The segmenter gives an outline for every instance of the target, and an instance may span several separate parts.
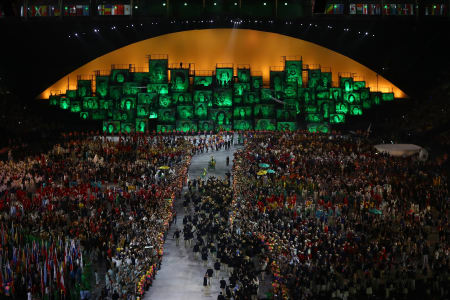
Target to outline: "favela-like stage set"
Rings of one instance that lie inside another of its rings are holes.
[[[284,67],[270,68],[270,82],[264,82],[261,74],[253,73],[249,65],[238,65],[235,70],[234,64],[217,64],[214,71],[195,71],[190,64],[170,64],[167,55],[150,55],[148,61],[148,71],[138,72],[132,65],[120,67],[113,65],[110,72],[97,72],[90,79],[78,77],[76,89],[68,90],[63,94],[54,94],[49,97],[50,104],[80,115],[81,119],[102,121],[104,132],[108,134],[154,131],[160,132],[198,132],[228,130],[297,130],[301,124],[311,132],[328,132],[332,124],[344,123],[347,116],[361,115],[364,111],[385,101],[394,101],[394,92],[384,93],[370,90],[362,80],[356,80],[352,74],[339,74],[338,81],[333,85],[331,71],[302,64],[302,58],[284,59]]]

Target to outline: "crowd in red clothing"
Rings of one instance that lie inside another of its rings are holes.
[[[108,141],[103,138],[94,138],[72,141],[54,147],[49,153],[19,161],[0,162],[0,220],[2,225],[1,264],[10,268],[1,270],[2,284],[1,293],[22,297],[26,292],[44,297],[52,295],[70,297],[74,299],[87,297],[94,281],[92,274],[99,275],[90,262],[105,262],[108,271],[105,276],[106,288],[103,292],[103,297],[114,295],[126,299],[143,291],[138,289],[138,283],[145,274],[160,263],[164,237],[172,217],[172,200],[180,192],[187,173],[192,145],[183,138],[130,136],[116,141]],[[104,280],[96,278],[95,283]],[[51,260],[52,266],[46,267]],[[71,263],[67,263],[69,256]]]

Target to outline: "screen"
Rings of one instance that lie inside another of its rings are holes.
[[[261,89],[263,86],[263,80],[262,76],[253,76],[251,79],[251,86],[252,90],[256,91],[257,90]]]
[[[230,89],[219,89],[214,91],[214,98],[213,105],[217,107],[231,107],[232,105],[232,90]]]
[[[208,108],[207,103],[196,103],[194,108],[194,112],[195,118],[200,119],[207,119],[208,117]]]
[[[216,80],[219,87],[227,87],[231,84],[233,76],[233,69],[231,68],[217,68],[216,71]]]
[[[172,103],[175,105],[188,105],[192,104],[192,95],[189,93],[173,93],[172,96]]]
[[[212,121],[208,120],[200,120],[202,121],[198,121],[198,130],[201,131],[209,131],[214,130],[214,123]]]
[[[318,88],[321,80],[321,70],[319,69],[312,69],[308,70],[308,87],[311,88]]]
[[[353,78],[344,77],[340,77],[339,80],[339,87],[343,89],[344,91],[344,92],[348,93],[353,91]]]
[[[213,120],[216,125],[227,125],[231,124],[232,118],[232,114],[230,109],[211,109],[209,112],[210,119]]]
[[[293,82],[297,84],[298,85],[302,85],[302,61],[288,60],[285,62],[286,78],[286,82]]]
[[[148,123],[146,119],[141,118],[137,118],[135,127],[137,132],[146,132],[148,129]]]
[[[156,93],[138,93],[137,100],[138,98],[138,104],[143,105],[148,105],[154,107],[157,105],[157,98],[158,94]]]
[[[177,107],[177,115],[179,120],[190,120],[194,118],[194,107],[192,106],[188,106],[180,105],[178,106]]]
[[[237,72],[237,78],[239,83],[250,83],[251,78],[250,73],[250,69],[238,69]]]
[[[249,130],[253,129],[252,122],[251,120],[234,120],[234,126],[233,126],[235,130]]]
[[[266,119],[274,117],[275,112],[274,109],[274,105],[266,104],[257,104],[259,105],[255,105],[254,108],[253,114],[255,118],[262,119]]]
[[[105,98],[108,96],[108,92],[109,78],[108,76],[97,76],[96,79],[96,96],[101,98]]]
[[[149,77],[150,83],[167,83],[168,81],[168,59],[150,59],[149,62]]]
[[[233,112],[233,117],[235,120],[238,119],[243,119],[241,120],[247,119],[251,119],[252,117],[252,107],[250,106],[235,106]]]
[[[354,81],[352,76],[339,76],[339,87],[332,87],[332,72],[323,72],[319,69],[309,69],[305,79],[301,60],[286,60],[284,68],[272,67],[269,74],[270,87],[263,86],[263,76],[251,76],[250,68],[238,67],[234,78],[234,68],[218,64],[215,73],[211,71],[200,72],[190,80],[191,69],[185,68],[168,69],[168,59],[164,59],[149,59],[149,72],[134,72],[134,68],[113,69],[109,75],[94,76],[88,80],[79,78],[76,90],[68,90],[63,94],[49,96],[49,104],[74,113],[86,120],[102,120],[105,132],[145,132],[157,129],[165,131],[178,129],[182,131],[201,130],[293,130],[303,123],[310,131],[328,132],[331,125],[344,123],[350,118],[345,115],[358,116],[367,110],[386,101],[395,101],[393,93],[372,92],[364,81]]]
[[[277,130],[284,131],[294,131],[298,129],[297,123],[295,122],[277,122]]]
[[[276,92],[282,92],[283,90],[284,75],[284,71],[270,71],[270,88]]]
[[[166,123],[170,123],[175,122],[176,118],[175,117],[175,111],[172,109],[159,109],[158,112],[158,119],[162,122]]]
[[[174,91],[182,92],[187,91],[187,90],[189,86],[189,69],[172,69],[170,73],[171,75],[171,89]]]
[[[175,130],[176,126],[175,125],[167,124],[158,124],[157,127],[157,132],[173,132],[171,131]]]
[[[77,87],[77,96],[80,97],[88,97],[92,95],[91,85],[92,86],[91,80],[78,80]]]
[[[255,120],[255,130],[276,130],[277,126],[276,125],[276,121],[272,119],[259,119]]]
[[[137,95],[139,91],[138,85],[139,86],[136,82],[125,82],[123,86],[123,94],[126,95]]]
[[[113,83],[122,84],[128,80],[129,69],[115,69],[111,71],[110,77],[110,81]]]
[[[177,121],[176,124],[176,130],[179,131],[185,132],[192,131],[197,131],[197,123],[193,121],[189,121],[185,120],[183,121]]]
[[[212,83],[212,76],[195,76],[194,79],[194,87],[197,88],[207,88],[211,87]]]

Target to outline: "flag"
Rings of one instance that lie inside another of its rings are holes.
[[[350,10],[349,8],[350,12],[348,12],[352,15],[356,14],[356,4],[352,4],[354,3],[350,4]]]
[[[66,293],[64,278],[64,271],[62,266],[60,266],[60,288],[64,293],[65,295]]]
[[[44,281],[43,270],[41,269],[41,292],[43,296],[44,294]]]
[[[369,14],[368,5],[369,4],[363,4],[363,12],[361,12],[365,15],[368,15]]]
[[[325,10],[325,14],[334,14],[334,4],[327,4],[327,6]]]
[[[124,15],[131,15],[131,5],[127,4],[125,5],[124,6]]]
[[[358,15],[362,15],[363,13],[363,4],[359,3],[357,4],[356,5],[356,14]]]
[[[91,15],[89,13],[89,6],[87,5],[83,5],[82,14],[82,16],[87,16]]]
[[[47,269],[49,266],[48,267],[48,263],[47,259],[44,266],[43,264],[43,283],[46,287],[47,283]],[[41,276],[42,278],[42,274],[41,272]]]
[[[108,4],[104,5],[103,6],[103,12],[104,14],[102,15],[111,15],[112,9],[112,5]]]
[[[381,8],[380,4],[370,4],[370,14],[373,15],[380,15],[381,13]]]
[[[97,9],[98,11],[98,15],[104,15],[104,5],[98,5]]]

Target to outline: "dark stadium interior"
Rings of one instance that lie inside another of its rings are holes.
[[[0,0],[0,299],[111,299],[202,300],[270,299],[297,300],[330,299],[449,299],[449,256],[450,112],[450,0],[399,0],[137,0]],[[281,58],[283,65],[270,68],[270,79],[254,71],[251,66],[218,61],[214,70],[198,71],[183,63],[170,61],[171,54],[147,52],[147,67],[134,68],[132,64],[86,74],[86,79],[70,75],[76,87],[65,76],[97,58],[124,47],[151,39],[169,48],[170,39],[156,39],[165,35],[191,37],[200,29],[246,29],[265,38],[272,32],[283,39],[282,50],[294,39],[318,44],[330,58],[335,58],[333,50],[370,69],[377,88],[352,73],[341,75],[324,65],[308,65],[305,58]],[[378,75],[393,84],[385,90],[378,88]],[[65,92],[50,88],[64,79]],[[409,97],[395,99],[394,88]]]

